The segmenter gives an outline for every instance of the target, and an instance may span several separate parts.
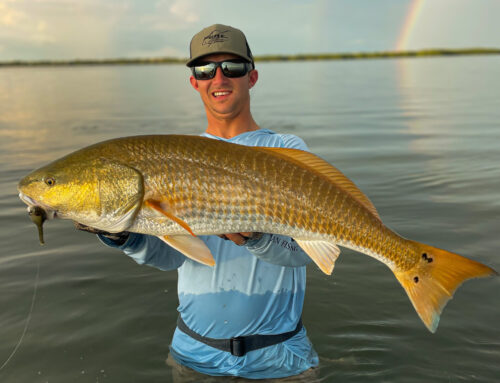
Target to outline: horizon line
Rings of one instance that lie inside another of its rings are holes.
[[[371,52],[321,53],[289,54],[271,54],[255,56],[254,61],[259,62],[288,61],[341,60],[366,59],[393,58],[444,56],[477,55],[500,54],[500,48],[462,48],[458,49],[438,48],[428,48],[430,49],[413,50],[375,51]],[[182,64],[187,62],[189,58],[167,57],[142,57],[128,58],[124,57],[120,58],[90,59],[78,59],[56,60],[51,59],[39,60],[18,60],[0,61],[0,67],[13,66],[62,66],[85,65],[104,65],[165,64]]]

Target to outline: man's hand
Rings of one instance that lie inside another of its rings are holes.
[[[121,232],[117,233],[112,233],[91,227],[74,221],[74,225],[76,229],[94,234],[99,234],[113,241],[117,245],[119,246],[124,244],[128,238],[130,233],[126,231]]]
[[[224,239],[233,241],[236,245],[240,246],[245,245],[247,241],[255,239],[258,239],[262,237],[263,233],[257,232],[244,232],[240,233],[234,233],[224,234],[218,235],[219,237]]]

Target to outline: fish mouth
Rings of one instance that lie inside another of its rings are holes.
[[[48,219],[60,218],[60,217],[57,213],[57,211],[46,205],[42,203],[36,201],[30,197],[21,192],[20,191],[19,196],[19,197],[24,203],[28,205],[28,209],[27,207],[28,212],[31,212],[33,208],[38,207],[36,208],[41,208],[45,212],[47,220]]]

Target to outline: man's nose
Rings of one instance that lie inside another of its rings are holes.
[[[215,69],[217,70],[216,71],[215,76],[214,75],[213,81],[218,82],[224,82],[228,79],[227,78],[224,74],[223,75],[222,68],[219,67]]]

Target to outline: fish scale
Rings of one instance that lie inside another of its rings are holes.
[[[213,256],[197,235],[249,232],[273,233],[292,237],[325,273],[330,274],[339,255],[338,245],[350,248],[373,257],[387,265],[404,288],[421,319],[430,331],[436,331],[442,309],[461,283],[468,279],[497,274],[494,270],[480,263],[447,251],[404,238],[384,226],[374,206],[356,186],[338,170],[315,155],[295,149],[248,147],[197,136],[159,135],[120,138],[99,143],[72,153],[27,175],[19,183],[20,198],[32,209],[43,209],[45,216],[71,219],[85,225],[109,232],[131,231],[157,236],[189,257],[208,265],[214,265]],[[41,238],[42,220],[37,220]]]
[[[160,168],[153,179],[145,178],[146,189],[151,188],[154,192],[153,198],[176,195],[175,203],[180,216],[188,223],[195,233],[204,234],[211,232],[217,227],[224,232],[256,231],[257,229],[301,237],[323,237],[335,241],[341,245],[355,249],[362,249],[391,265],[398,264],[408,268],[417,261],[404,263],[398,262],[395,252],[384,254],[371,243],[366,243],[366,238],[375,235],[373,225],[368,225],[363,222],[368,220],[368,216],[361,213],[362,208],[346,194],[341,195],[339,203],[328,204],[332,199],[336,200],[339,194],[335,188],[316,176],[290,164],[278,164],[279,160],[271,156],[250,156],[245,152],[238,159],[210,147],[212,143],[217,147],[220,142],[214,141],[204,142],[203,148],[193,145],[190,149],[186,144],[181,150],[170,152],[168,147],[163,150],[172,155],[166,157],[175,161],[166,165],[165,173],[183,175],[174,191],[168,185],[175,184],[175,180],[169,178],[165,181]],[[142,225],[140,214],[136,223],[131,229],[141,231]],[[204,161],[192,161],[195,152],[199,152]],[[141,162],[138,161],[132,165],[141,171]],[[145,152],[141,146],[137,151],[130,147],[131,152]],[[279,177],[282,173],[292,175],[288,177]],[[321,214],[308,214],[311,210]],[[147,168],[151,170],[151,164],[147,162]],[[304,210],[303,202],[309,202]],[[210,213],[210,221],[204,218]],[[180,227],[175,233],[183,233]],[[219,197],[210,199],[211,194]],[[256,189],[258,193],[248,193]],[[165,219],[165,224],[172,224]],[[311,195],[317,198],[308,199]],[[269,188],[269,184],[277,186]],[[244,169],[243,176],[240,169]]]
[[[181,212],[180,216],[192,227],[195,233],[206,234],[218,227],[225,232],[257,231],[279,231],[275,234],[318,237],[317,232],[329,239],[336,241],[341,245],[355,249],[363,248],[372,255],[390,265],[394,264],[408,268],[416,262],[398,262],[399,254],[393,251],[388,252],[372,243],[362,243],[360,232],[374,232],[373,228],[356,219],[356,214],[361,208],[346,193],[342,194],[338,203],[329,204],[328,200],[339,196],[337,190],[320,178],[293,165],[280,163],[279,159],[268,155],[253,156],[246,154],[252,149],[244,150],[240,156],[219,149],[221,142],[215,140],[191,143],[174,138],[165,142],[145,139],[126,142],[122,149],[118,144],[113,153],[119,152],[126,155],[132,166],[144,175],[152,175],[144,177],[146,193],[155,199],[167,198],[176,206],[175,211]],[[140,213],[130,230],[146,231],[151,228],[148,221],[142,222]],[[176,227],[170,220],[160,219],[159,234],[165,231],[163,226]],[[319,211],[323,214],[309,214],[307,208]],[[208,211],[211,215],[210,222],[204,219]],[[247,192],[256,189],[263,192],[254,194]],[[309,202],[306,210],[299,202]],[[296,218],[293,212],[303,212]],[[310,200],[310,195],[317,196],[316,200]],[[263,210],[264,214],[258,214],[256,210]],[[175,233],[183,233],[178,227]],[[205,192],[201,199],[196,196]],[[392,239],[394,246],[398,239]],[[279,174],[289,174],[285,178]],[[237,198],[243,194],[247,198]],[[257,207],[253,211],[248,206]],[[209,197],[219,195],[214,199]]]

